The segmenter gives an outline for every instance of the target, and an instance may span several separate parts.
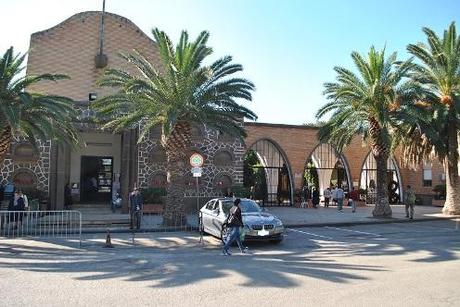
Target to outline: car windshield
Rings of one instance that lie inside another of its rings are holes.
[[[243,214],[244,213],[260,212],[262,211],[260,207],[254,201],[250,200],[241,200],[240,206]],[[222,201],[222,207],[224,212],[228,215],[231,207],[233,206],[233,201],[231,200],[224,200],[226,201]]]

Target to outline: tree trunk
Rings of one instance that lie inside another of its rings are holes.
[[[167,185],[166,189],[167,193],[166,200],[166,204],[163,216],[163,224],[166,226],[182,226],[187,224],[185,209],[184,197],[186,186],[186,177],[188,174],[187,162],[191,141],[191,127],[189,123],[185,122],[177,122],[170,135],[166,137],[162,135],[162,142],[165,148],[167,159]]]
[[[11,129],[9,126],[5,126],[0,133],[0,164],[2,164],[8,152],[9,152],[12,140],[12,136]]]
[[[186,153],[184,149],[180,154],[167,152],[167,185],[166,189],[167,193],[166,198],[166,204],[163,216],[163,224],[166,226],[181,226],[186,225],[186,217],[184,205],[185,182]]]
[[[374,156],[376,160],[377,168],[377,172],[376,193],[377,191],[375,207],[372,212],[374,217],[391,217],[392,213],[391,207],[390,207],[388,198],[387,175],[387,165],[388,155],[383,153],[382,153],[377,156]]]
[[[460,183],[458,169],[458,162],[459,156],[458,149],[459,145],[457,137],[457,129],[455,124],[449,125],[448,134],[448,152],[445,161],[444,165],[446,173],[446,200],[443,209],[444,214],[452,215],[456,215],[460,214]]]

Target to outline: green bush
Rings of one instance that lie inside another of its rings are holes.
[[[153,188],[149,188],[141,189],[141,194],[143,197],[145,205],[146,204],[158,204],[163,203],[163,197],[166,196],[166,189],[164,188],[154,187],[156,188],[151,187]]]
[[[235,197],[244,198],[249,198],[250,196],[250,188],[245,187],[242,185],[233,185],[231,189]]]

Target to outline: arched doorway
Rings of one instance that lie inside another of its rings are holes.
[[[278,206],[288,206],[293,204],[293,198],[292,173],[288,162],[284,154],[276,143],[267,139],[262,139],[250,146],[244,157],[244,186],[250,190],[251,197],[263,205]]]
[[[348,191],[351,184],[351,179],[349,170],[345,158],[340,154],[337,151],[332,145],[325,143],[320,143],[315,149],[310,156],[305,165],[303,180],[303,185],[308,187],[310,192],[312,188],[319,189],[319,193],[322,197],[324,191],[327,187],[340,185],[346,193]]]
[[[376,161],[371,152],[369,152],[361,170],[360,183],[360,189],[364,190],[366,194],[366,203],[375,203],[376,194],[377,172],[377,165]],[[394,204],[399,203],[402,199],[402,189],[399,169],[394,159],[390,157],[387,161],[387,178],[389,203]]]

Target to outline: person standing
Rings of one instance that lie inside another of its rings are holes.
[[[25,207],[24,206],[24,201],[22,197],[20,196],[18,191],[15,191],[13,195],[14,196],[10,198],[9,206],[8,207],[8,211],[15,211],[10,214],[10,221],[8,222],[13,222],[13,225],[14,229],[17,229],[19,223],[22,222],[23,214],[24,213],[19,211],[24,211]]]
[[[337,188],[336,186],[332,186],[331,192],[332,204],[332,205],[336,205],[337,203]]]
[[[134,225],[138,231],[139,230],[141,226],[142,209],[143,205],[143,199],[138,188],[134,188],[133,192],[131,194],[129,199],[130,201],[130,229],[134,229]]]
[[[348,194],[348,199],[349,203],[351,202],[352,211],[353,213],[356,212],[356,207],[358,199],[359,196],[357,191],[356,191],[354,187],[352,187],[352,192],[351,190]]]
[[[313,186],[312,196],[312,200],[313,208],[317,209],[316,208],[318,207],[320,199],[319,194],[319,190],[314,187]]]
[[[339,185],[336,190],[336,198],[338,210],[340,212],[342,212],[343,206],[344,192],[340,185]]]
[[[328,187],[324,190],[323,194],[324,198],[324,205],[327,209],[329,206],[331,196],[331,192],[330,187]]]
[[[24,194],[22,190],[18,190],[18,193],[20,197],[22,197],[24,204],[24,210],[29,210],[29,208],[28,197]]]
[[[405,204],[406,218],[408,218],[413,219],[415,202],[416,200],[416,196],[410,185],[407,186],[407,190],[405,193]],[[410,212],[409,210],[410,208]]]
[[[66,210],[70,210],[72,206],[73,203],[72,198],[71,189],[69,184],[68,182],[65,186],[64,191],[64,207]]]
[[[302,208],[306,208],[307,207],[308,197],[308,185],[305,184],[302,188],[301,193],[301,206]]]
[[[229,213],[228,220],[227,218],[228,227],[230,227],[230,233],[228,238],[224,245],[222,253],[225,255],[231,255],[228,249],[232,243],[236,240],[241,253],[245,253],[246,251],[241,242],[240,235],[240,227],[243,227],[242,217],[240,205],[241,201],[238,197],[234,202],[234,203]]]

